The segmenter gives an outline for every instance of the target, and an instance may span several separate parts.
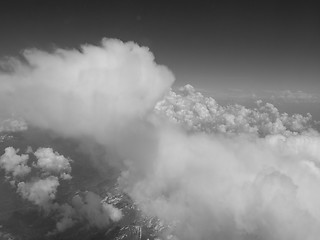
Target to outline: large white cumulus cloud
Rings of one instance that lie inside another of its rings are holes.
[[[53,53],[32,49],[24,51],[23,56],[26,63],[13,59],[6,66],[8,71],[0,73],[0,111],[2,115],[12,113],[23,118],[28,122],[39,127],[47,128],[68,136],[88,135],[99,140],[113,137],[111,135],[113,131],[124,126],[134,119],[143,117],[165,93],[170,87],[175,78],[166,67],[158,65],[154,62],[154,56],[147,48],[139,46],[132,42],[124,43],[119,40],[111,39],[103,39],[101,46],[83,45],[80,50],[72,50],[56,49]]]

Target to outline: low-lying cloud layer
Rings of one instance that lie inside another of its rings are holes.
[[[29,49],[24,54],[27,64],[17,61],[11,61],[9,71],[0,74],[0,104],[1,114],[10,117],[12,113],[26,120],[28,124],[51,130],[65,137],[81,138],[86,137],[106,147],[106,161],[118,161],[122,173],[118,180],[122,190],[129,194],[147,215],[157,216],[173,226],[170,231],[163,232],[162,238],[195,239],[260,239],[265,240],[292,239],[302,239],[317,240],[320,233],[320,196],[318,189],[320,182],[320,137],[318,132],[312,128],[312,116],[281,114],[273,104],[258,102],[255,110],[239,105],[221,106],[214,99],[204,97],[188,85],[176,93],[169,90],[174,78],[166,68],[155,63],[153,56],[148,50],[133,43],[123,43],[117,40],[103,40],[102,46],[82,46],[81,51],[58,49],[52,53]],[[80,221],[84,220],[97,227],[105,227],[112,221],[118,221],[123,214],[111,205],[102,204],[99,196],[90,192],[73,197],[72,203],[57,205],[54,199],[60,181],[68,180],[71,171],[68,159],[49,149],[38,149],[34,154],[39,160],[32,166],[41,173],[39,179],[26,182],[21,181],[17,184],[19,195],[40,206],[49,206],[57,212],[57,231],[62,231]],[[14,169],[26,166],[28,158],[9,148],[1,158],[1,167],[9,174],[14,174]],[[9,165],[7,157],[15,159]],[[107,155],[111,148],[113,154]]]
[[[0,120],[0,133],[3,132],[16,132],[23,131],[27,130],[27,125],[25,121],[21,119],[16,119],[10,118],[2,120],[1,121],[1,117]]]
[[[274,95],[271,96],[271,99],[276,100],[282,100],[286,102],[290,102],[299,103],[303,102],[312,103],[319,103],[320,101],[319,95],[308,93],[301,91],[296,91],[284,90],[286,91],[282,91],[274,92]]]
[[[178,221],[177,235],[184,239],[213,239],[284,239],[302,239],[306,237],[314,240],[319,233],[319,221],[320,213],[317,203],[320,196],[316,189],[320,182],[320,175],[319,166],[320,154],[318,148],[320,141],[319,136],[291,136],[275,135],[264,138],[248,138],[240,136],[229,138],[221,136],[210,136],[203,134],[187,134],[183,131],[163,130],[159,145],[158,154],[147,174],[143,179],[137,179],[134,167],[124,174],[122,179],[124,187],[146,212],[158,216],[171,222]]]
[[[20,150],[16,150],[12,147],[7,147],[4,154],[0,158],[0,168],[4,169],[6,174],[7,179],[16,190],[19,195],[24,199],[32,203],[40,209],[45,215],[53,217],[57,220],[56,229],[49,234],[52,234],[64,231],[78,223],[86,223],[90,226],[101,228],[105,228],[112,222],[119,221],[122,217],[121,211],[110,204],[103,202],[101,197],[92,192],[87,192],[82,195],[75,195],[70,203],[57,203],[56,198],[60,181],[71,180],[71,167],[70,163],[72,160],[67,158],[50,148],[38,148],[34,153],[27,148],[26,154],[17,154]],[[37,160],[31,164],[27,163],[32,153]]]
[[[280,134],[287,135],[298,134],[311,129],[312,123],[312,117],[309,113],[306,117],[299,114],[290,116],[286,113],[279,113],[278,109],[273,105],[269,103],[263,104],[262,101],[257,101],[257,108],[253,109],[249,109],[241,105],[235,105],[221,106],[212,97],[204,97],[200,92],[196,92],[192,86],[186,85],[180,89],[178,93],[171,92],[161,101],[157,103],[155,110],[158,114],[163,115],[171,120],[172,122],[181,124],[191,130],[200,131],[208,133],[215,133],[241,134],[245,133],[252,134],[258,134],[264,136],[271,134]]]

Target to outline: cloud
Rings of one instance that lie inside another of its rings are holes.
[[[183,131],[163,129],[161,133],[157,157],[143,178],[137,177],[138,170],[135,165],[124,174],[120,180],[121,185],[146,213],[160,217],[170,223],[176,223],[174,234],[181,239],[287,239],[317,239],[320,225],[320,214],[317,205],[320,195],[316,189],[320,182],[320,172],[319,168],[320,154],[317,147],[320,142],[319,136],[291,136],[275,135],[265,138],[247,138],[243,136],[228,137],[203,134],[187,134]]]
[[[103,203],[100,196],[92,192],[85,192],[83,197],[76,195],[72,200],[72,204],[77,211],[79,217],[87,221],[92,226],[99,228],[105,228],[109,225],[111,221],[115,222],[119,221],[122,217],[121,210],[117,209],[112,204]]]
[[[220,106],[214,99],[204,97],[190,86],[186,86],[177,93],[172,92],[155,106],[155,113],[163,119],[156,121],[158,141],[156,152],[152,159],[152,163],[141,166],[135,162],[128,160],[128,170],[118,179],[121,186],[139,205],[146,214],[158,216],[174,226],[171,233],[164,232],[164,238],[170,234],[182,239],[305,239],[317,239],[320,223],[320,213],[317,209],[317,202],[320,196],[315,188],[320,182],[320,153],[317,146],[320,142],[319,133],[312,129],[312,115],[303,116],[298,114],[291,115],[281,113],[271,104],[258,101],[256,109],[249,109],[239,105]],[[166,118],[175,125],[166,124]],[[143,168],[144,174],[140,173]]]
[[[68,159],[56,152],[55,151],[54,153],[52,148],[38,148],[36,152],[34,152],[34,154],[37,158],[37,162],[34,166],[38,168],[43,172],[47,174],[59,174],[61,178],[66,180],[72,178],[70,174],[71,170],[70,160]]]
[[[274,95],[271,96],[271,99],[275,100],[279,99],[285,101],[285,102],[302,103],[318,103],[320,102],[320,98],[318,95],[309,93],[299,90],[297,91],[286,90],[282,91],[274,91],[270,92]]]
[[[84,45],[78,50],[71,50],[57,49],[51,53],[34,49],[23,51],[23,62],[17,59],[9,61],[5,67],[9,69],[0,73],[0,115],[4,118],[12,115],[20,117],[26,121],[28,125],[43,129],[51,130],[60,136],[73,138],[89,142],[85,145],[90,147],[90,141],[98,142],[112,151],[123,149],[128,149],[124,155],[119,151],[114,157],[104,157],[113,161],[121,160],[131,153],[135,153],[135,159],[145,155],[141,150],[142,145],[149,134],[146,119],[157,101],[162,98],[169,89],[174,80],[172,73],[165,67],[155,63],[153,54],[146,47],[141,47],[132,42],[125,43],[114,39],[104,39],[100,46]],[[48,209],[51,215],[56,212],[57,226],[57,231],[62,231],[77,222],[87,222],[90,226],[105,227],[111,222],[120,220],[122,214],[120,210],[106,203],[101,203],[101,199],[93,193],[87,193],[82,196],[76,196],[70,204],[66,205],[58,204],[55,200],[60,180],[70,173],[70,164],[65,157],[56,153],[51,149],[41,148],[33,152],[37,159],[33,166],[35,170],[40,171],[38,178],[18,183],[18,193],[24,198],[43,208]],[[127,139],[135,139],[135,144],[129,143]],[[134,145],[138,148],[128,148]],[[141,129],[145,129],[142,135]]]
[[[233,105],[223,106],[219,105],[212,97],[205,97],[199,92],[195,91],[192,86],[187,85],[180,89],[178,93],[170,92],[162,101],[158,102],[155,108],[156,113],[184,126],[188,129],[196,131],[202,131],[208,133],[223,133],[234,134],[245,133],[258,134],[264,136],[271,134],[282,134],[287,135],[301,133],[310,130],[312,126],[312,117],[309,113],[306,117],[299,114],[290,116],[286,113],[279,113],[278,109],[273,105],[269,103],[263,104],[262,101],[257,101],[257,108],[251,109],[245,107],[237,104]]]
[[[69,228],[73,227],[77,222],[76,218],[75,220],[76,213],[75,209],[70,205],[68,203],[60,204],[60,205],[56,203],[54,205],[53,203],[52,209],[57,212],[55,217],[57,220],[56,225],[56,229],[48,233],[48,235],[53,235],[59,232],[63,232]]]
[[[25,121],[21,119],[17,119],[9,118],[8,119],[0,120],[0,133],[3,132],[17,132],[24,131],[28,129],[27,125]]]
[[[7,147],[4,154],[0,157],[0,168],[4,169],[6,173],[6,175],[10,178],[9,174],[15,179],[20,177],[24,177],[26,175],[30,173],[31,169],[27,164],[29,157],[28,155],[24,154],[19,155],[17,154],[19,150],[16,150],[12,147]]]
[[[155,64],[153,54],[145,47],[141,47],[132,42],[125,43],[115,39],[102,39],[101,46],[85,45],[81,46],[80,50],[73,50],[57,49],[52,53],[34,49],[24,50],[23,55],[25,64],[18,60],[7,62],[11,71],[0,72],[0,115],[7,115],[14,114],[26,120],[28,124],[38,127],[52,130],[66,137],[75,137],[88,136],[102,143],[114,141],[114,136],[126,126],[130,126],[135,119],[140,119],[153,109],[154,105],[169,89],[174,79],[172,74],[166,67]]]
[[[50,176],[43,179],[37,179],[27,182],[19,182],[17,185],[17,191],[21,197],[31,202],[42,209],[46,214],[51,216],[56,219],[56,229],[48,233],[50,235],[54,234],[58,232],[62,232],[78,223],[86,224],[91,227],[96,227],[102,229],[108,227],[110,223],[119,221],[123,217],[121,210],[108,203],[103,202],[100,196],[90,191],[86,192],[81,195],[75,195],[70,203],[58,204],[55,200],[59,185],[60,185],[58,177]]]
[[[50,176],[44,179],[39,179],[33,180],[29,182],[21,182],[17,184],[17,191],[23,198],[28,200],[36,205],[41,207],[42,209],[46,211],[50,211],[50,208],[52,204],[52,201],[55,199],[58,186],[60,185],[59,182],[58,177],[52,176]]]
[[[49,235],[53,235],[59,232],[63,232],[78,223],[86,224],[90,227],[95,227],[101,229],[106,229],[112,222],[116,222],[120,221],[123,216],[121,210],[117,208],[110,204],[105,203],[100,196],[92,192],[88,191],[83,193],[75,195],[72,199],[70,204],[65,203],[60,205],[56,203],[52,205],[51,209],[57,212],[56,216],[57,221],[55,230],[49,233]]]
[[[62,232],[78,223],[88,224],[89,227],[106,228],[112,222],[118,222],[122,217],[122,212],[112,205],[104,202],[100,196],[92,192],[86,192],[81,195],[75,195],[70,203],[57,203],[56,197],[60,184],[60,180],[71,180],[71,164],[72,160],[67,158],[50,148],[38,148],[34,153],[28,146],[27,154],[17,155],[18,151],[11,147],[7,147],[4,154],[0,157],[0,167],[4,169],[9,179],[13,178],[13,186],[22,198],[32,203],[45,213],[45,216],[50,216],[56,219],[56,229],[47,234],[51,235]],[[27,165],[29,157],[33,153],[37,160],[30,166]],[[33,176],[26,178],[33,169]]]

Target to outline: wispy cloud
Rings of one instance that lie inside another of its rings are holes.
[[[274,101],[276,100],[285,102],[290,103],[320,103],[320,94],[312,93],[299,90],[261,90],[248,90],[237,88],[230,88],[219,90],[211,90],[199,88],[194,89],[198,91],[204,94],[204,95],[211,96],[218,99],[227,99],[239,101],[258,100]],[[177,90],[179,89],[174,89]]]
[[[318,94],[308,93],[300,90],[296,91],[286,90],[282,90],[284,91],[270,91],[271,95],[272,94],[270,98],[276,100],[282,100],[286,102],[303,103],[301,102],[312,103],[320,103],[320,95]]]

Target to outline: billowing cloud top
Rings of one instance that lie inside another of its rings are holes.
[[[166,67],[158,65],[154,62],[154,56],[147,48],[139,46],[132,42],[124,43],[119,40],[111,39],[103,39],[101,46],[83,45],[80,50],[72,50],[56,49],[53,54],[35,49],[26,50],[23,54],[24,62],[14,59],[7,62],[5,67],[7,71],[0,72],[0,111],[2,115],[13,113],[20,116],[28,122],[39,127],[48,128],[67,136],[89,135],[98,138],[106,138],[109,132],[133,119],[142,117],[145,113],[151,110],[156,102],[161,98],[170,87],[175,78]]]
[[[312,115],[303,116],[298,114],[290,116],[286,113],[281,114],[275,106],[269,103],[264,104],[260,101],[257,101],[257,108],[250,109],[240,105],[235,105],[221,106],[212,97],[204,97],[201,93],[196,91],[191,85],[186,85],[180,89],[178,93],[171,92],[161,101],[156,105],[155,110],[158,114],[166,116],[172,121],[183,125],[189,129],[199,131],[203,131],[207,133],[249,133],[258,134],[261,136],[265,136],[269,134],[282,134],[287,135],[301,133],[305,131],[310,130],[312,121]]]
[[[64,179],[70,179],[71,177],[70,173],[71,169],[70,160],[68,159],[56,152],[53,152],[52,148],[39,148],[34,154],[38,159],[36,164],[35,165],[36,167],[41,169],[44,173],[56,174],[60,174],[60,177]]]

